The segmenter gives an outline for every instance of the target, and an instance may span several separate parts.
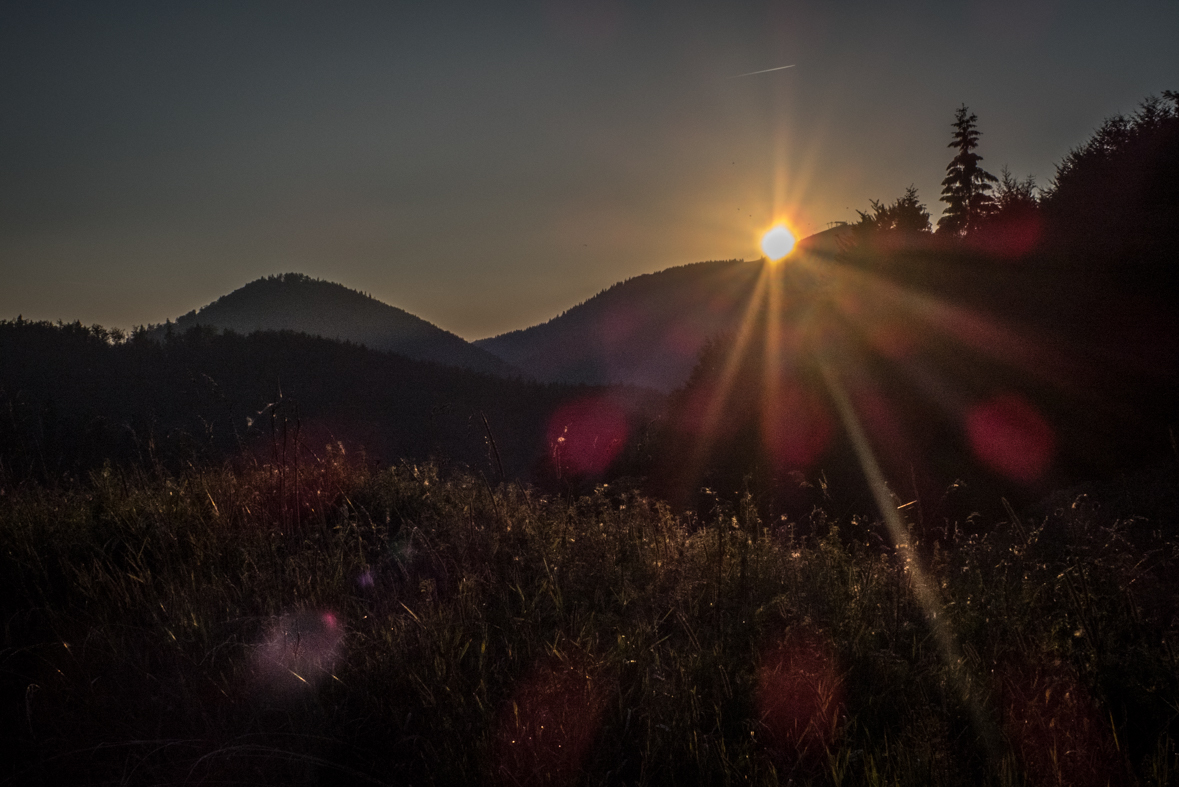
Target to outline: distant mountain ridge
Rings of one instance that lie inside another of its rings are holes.
[[[616,284],[593,297],[540,325],[476,341],[477,345],[542,381],[594,384],[627,384],[669,391],[684,384],[707,340],[731,328],[739,317],[760,274],[764,262],[733,259],[690,264],[641,275]]]
[[[411,358],[507,377],[519,377],[520,371],[493,354],[410,313],[339,284],[315,279],[300,273],[287,273],[255,280],[202,308],[181,316],[171,325],[175,331],[182,331],[200,325],[247,335],[259,331],[287,330],[364,345],[370,349],[395,353]],[[165,325],[156,329],[158,336],[169,328]]]

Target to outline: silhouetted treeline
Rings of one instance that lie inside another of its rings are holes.
[[[1071,151],[1058,166],[1055,180],[1043,199],[1046,251],[1079,266],[1097,271],[1105,282],[1121,289],[1142,290],[1173,300],[1179,295],[1179,93],[1167,90],[1162,99],[1149,97],[1131,117],[1116,116],[1106,121],[1085,144]]]
[[[362,450],[370,461],[438,459],[464,464],[495,477],[529,477],[547,454],[551,419],[565,403],[603,394],[603,389],[526,383],[413,360],[348,344],[291,332],[260,332],[247,336],[197,328],[156,341],[140,330],[127,338],[101,328],[19,320],[0,322],[0,459],[10,476],[50,479],[87,472],[105,463],[182,465],[253,456],[259,461],[289,461],[300,452],[320,452],[339,443],[348,451]],[[650,394],[613,390],[607,392],[628,419]]]
[[[861,212],[857,228],[862,246],[866,234],[874,232],[877,243],[899,233],[908,233],[914,247],[1012,259],[1028,256],[1066,258],[1076,269],[1119,265],[1127,275],[1152,274],[1149,265],[1173,260],[1179,229],[1179,92],[1165,90],[1162,97],[1147,97],[1133,115],[1108,118],[1088,141],[1070,151],[1058,165],[1053,180],[1041,189],[1031,176],[1019,180],[1004,167],[1000,179],[978,166],[983,157],[974,152],[980,145],[977,119],[965,106],[958,108],[951,145],[957,152],[948,167],[941,200],[946,203],[946,212],[939,220],[936,242],[923,218],[925,211],[912,187],[891,206],[872,200],[872,212]]]
[[[972,230],[961,234],[904,232],[863,212],[842,261],[987,314],[1052,333],[1074,351],[1090,354],[1092,363],[1115,366],[1149,385],[1173,378],[1179,351],[1179,152],[1179,93],[1167,90],[1162,98],[1148,97],[1134,115],[1109,118],[1087,142],[1071,151],[1062,161],[1050,186],[1040,191],[1031,177],[1019,181],[1005,170],[990,205]],[[896,211],[916,192],[911,191],[888,210]],[[924,208],[918,202],[910,214]]]
[[[960,499],[1033,502],[1051,490],[1084,481],[1106,481],[1176,457],[1173,436],[1179,423],[1179,94],[1167,93],[1163,100],[1148,99],[1134,116],[1113,118],[1062,162],[1052,185],[1041,193],[1032,178],[992,177],[977,167],[975,117],[959,109],[947,190],[963,215],[932,232],[929,214],[913,187],[891,205],[878,200],[841,236],[839,253],[800,258],[793,267],[812,271],[819,286],[809,288],[799,270],[777,272],[789,297],[774,321],[760,314],[744,345],[735,333],[707,348],[686,387],[675,393],[651,463],[664,495],[698,500],[700,484],[729,495],[753,491],[772,503],[801,505],[818,496],[825,479],[845,504],[868,493],[827,377],[839,379],[899,503],[916,501],[930,512],[951,488]]]

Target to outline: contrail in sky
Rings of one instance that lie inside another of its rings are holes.
[[[743,77],[772,72],[795,67],[796,64],[789,65],[751,72],[733,76],[728,78],[730,79]]]

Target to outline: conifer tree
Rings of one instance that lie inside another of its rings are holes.
[[[877,200],[870,200],[872,213],[856,210],[860,217],[859,221],[853,226],[862,232],[873,231],[896,232],[908,235],[930,234],[930,215],[921,201],[915,186],[910,185],[906,190],[904,195],[888,206]]]
[[[958,150],[957,154],[947,167],[947,176],[943,181],[942,200],[948,204],[944,214],[938,221],[938,232],[958,236],[964,236],[974,232],[994,209],[994,201],[989,192],[998,179],[978,166],[983,157],[973,152],[978,145],[979,132],[976,127],[977,117],[963,104],[956,112],[952,142],[947,146]]]

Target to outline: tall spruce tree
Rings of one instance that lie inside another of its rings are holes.
[[[946,211],[938,221],[938,232],[956,236],[964,236],[973,233],[995,209],[995,204],[990,192],[993,184],[998,182],[997,178],[979,167],[982,157],[972,151],[978,146],[979,133],[976,127],[977,117],[963,104],[956,112],[952,142],[947,146],[958,150],[957,154],[947,167],[947,175],[942,183],[943,187],[941,200],[947,203]]]

